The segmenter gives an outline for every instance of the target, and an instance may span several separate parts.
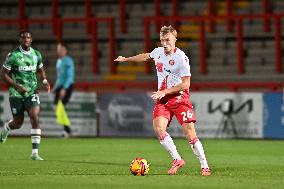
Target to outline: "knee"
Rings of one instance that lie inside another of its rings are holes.
[[[9,124],[10,126],[10,128],[17,129],[21,128],[21,127],[23,123],[24,119],[15,119]]]
[[[163,140],[168,134],[164,128],[163,130],[163,127],[158,125],[154,125],[154,129],[157,137],[159,140]]]
[[[195,128],[193,123],[187,123],[183,125],[183,127],[184,133],[186,137],[188,140],[189,141],[190,141],[194,138],[196,137],[196,133]]]
[[[195,129],[192,127],[190,127],[184,130],[185,131],[185,135],[190,135],[188,136],[195,135]]]

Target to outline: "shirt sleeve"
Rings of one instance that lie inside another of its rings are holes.
[[[156,54],[157,51],[157,48],[155,48],[150,54],[150,58],[154,60],[155,59],[157,55],[156,56],[157,52]]]
[[[6,58],[3,65],[4,68],[10,71],[13,65],[14,59],[14,58],[12,54],[13,53],[9,53],[6,57]]]
[[[43,67],[42,56],[40,52],[38,51],[36,51],[37,56],[38,60],[37,65],[37,69],[39,69]]]
[[[191,76],[189,61],[188,57],[184,54],[182,54],[181,59],[182,64],[180,65],[182,65],[180,69],[181,70],[181,74],[180,76],[182,77]]]

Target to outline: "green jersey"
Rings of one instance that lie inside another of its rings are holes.
[[[10,71],[10,75],[13,80],[17,83],[22,85],[23,86],[27,89],[27,93],[21,94],[12,86],[11,85],[9,89],[10,97],[26,97],[31,95],[34,94],[37,89],[37,69],[39,69],[43,67],[41,52],[37,51],[30,47],[30,51],[24,51],[20,45],[18,48],[10,52],[7,56],[5,61],[3,65],[4,68]]]

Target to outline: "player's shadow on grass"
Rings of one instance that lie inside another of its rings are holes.
[[[48,159],[50,160],[45,160],[51,162],[56,162],[69,163],[84,164],[90,164],[94,165],[92,164],[103,165],[110,165],[125,166],[125,163],[121,163],[107,162],[101,162],[97,161],[99,162],[91,161],[82,161],[66,160],[52,160]]]
[[[46,161],[52,162],[67,163],[82,164],[99,165],[119,166],[127,167],[130,165],[127,163],[118,163],[108,162],[96,161],[98,162],[90,161],[83,161],[65,160],[48,160]],[[109,173],[84,173],[80,174],[79,172],[79,175],[130,175],[132,174],[119,172],[117,174]],[[153,173],[148,174],[154,176],[168,175],[166,171],[163,171],[160,173],[157,172]],[[185,172],[180,174],[184,175],[188,175]],[[154,166],[158,166],[160,165],[156,165]],[[68,173],[65,175],[69,175]],[[62,173],[61,174],[62,176]]]
[[[83,161],[85,160],[79,161],[71,160],[55,159],[46,159],[46,161],[55,162],[63,162],[68,163],[85,164],[105,165],[109,165],[116,166],[114,165],[121,166],[129,165],[131,163],[125,162],[127,163],[122,163],[110,162],[104,161],[106,162],[98,161]],[[155,164],[155,166],[160,167],[167,167],[167,165],[163,164]],[[150,164],[151,166],[151,163]]]

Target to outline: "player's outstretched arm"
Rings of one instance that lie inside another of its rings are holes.
[[[144,62],[149,60],[150,58],[150,53],[141,53],[143,54],[134,55],[136,56],[128,57],[119,56],[113,61],[122,62]]]

